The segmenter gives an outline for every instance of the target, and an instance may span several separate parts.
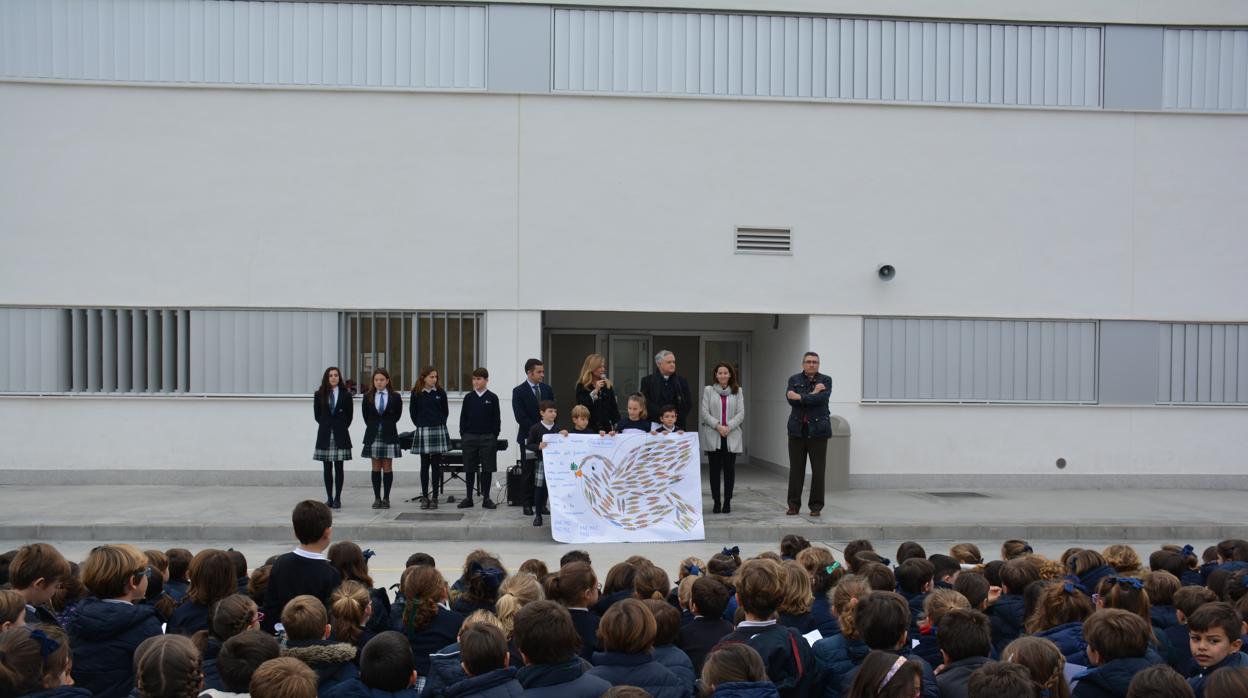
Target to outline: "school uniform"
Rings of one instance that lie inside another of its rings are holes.
[[[692,694],[697,678],[691,661],[686,653],[674,645],[657,645],[653,649],[653,656],[654,660],[665,667],[680,679]]]
[[[822,695],[826,698],[842,698],[842,686],[849,686],[845,680],[865,658],[871,650],[863,641],[848,638],[843,633],[819,640],[813,645],[812,650],[816,665],[822,676],[824,688]]]
[[[414,688],[409,687],[393,692],[369,687],[358,678],[353,678],[342,682],[326,692],[325,698],[418,698],[418,694]],[[249,694],[240,694],[245,698],[249,698]]]
[[[311,552],[297,548],[293,551],[279,556],[272,566],[262,608],[265,616],[262,622],[263,629],[271,634],[274,630],[274,624],[280,621],[281,611],[290,600],[299,595],[311,595],[321,600],[328,608],[331,595],[342,582],[341,573],[331,566],[324,554]]]
[[[314,417],[318,425],[318,431],[314,450],[313,459],[324,462],[346,461],[352,459],[352,444],[349,432],[349,428],[353,420],[354,407],[352,394],[341,386],[332,389],[325,395],[314,394]]]
[[[716,698],[779,698],[780,694],[774,684],[769,681],[761,681],[757,682],[728,682],[717,685],[712,695]]]
[[[937,626],[924,625],[916,635],[909,636],[915,641],[912,649],[914,654],[918,656],[933,666],[938,666],[944,662],[940,650],[937,636],[938,630]]]
[[[359,677],[359,673],[354,663],[357,651],[355,645],[329,640],[287,640],[281,656],[295,658],[307,665],[318,675],[318,696],[325,696],[342,683]]]
[[[696,674],[700,675],[705,659],[713,647],[728,634],[732,633],[734,629],[731,623],[720,618],[710,618],[703,616],[695,616],[691,622],[681,627],[676,644],[690,658]]]
[[[1086,651],[1086,642],[1083,635],[1083,622],[1071,622],[1063,624],[1035,633],[1035,636],[1049,640],[1054,643],[1068,660]]]
[[[830,600],[827,595],[816,595],[812,603],[811,612],[814,618],[817,628],[820,632],[822,637],[828,637],[842,633],[839,622],[832,613]]]
[[[1154,628],[1163,631],[1178,624],[1178,620],[1176,610],[1173,605],[1153,605],[1149,609],[1151,623]]]
[[[1143,657],[1113,659],[1097,667],[1091,668],[1075,677],[1076,683],[1072,691],[1072,698],[1125,698],[1131,681],[1136,674],[1154,664],[1150,659]]]
[[[1170,666],[1186,678],[1197,676],[1200,672],[1200,668],[1191,653],[1188,628],[1184,623],[1165,629],[1163,633],[1172,648],[1167,661]]]
[[[93,597],[82,600],[75,616],[68,621],[66,629],[72,652],[72,674],[75,684],[92,692],[96,698],[123,698],[129,694],[134,686],[134,652],[142,642],[151,637],[162,634],[161,624],[152,608],[115,600],[103,600]]]
[[[598,650],[597,632],[600,621],[600,616],[584,608],[569,608],[569,612],[575,629],[582,639],[579,655],[586,660],[592,660],[594,652]]]
[[[995,656],[999,656],[1004,647],[1022,635],[1024,628],[1025,602],[1023,594],[1008,593],[1001,596],[987,610],[991,625],[991,631]]]
[[[471,391],[464,396],[460,416],[460,433],[462,444],[465,478],[467,493],[459,508],[471,507],[475,476],[479,473],[482,493],[485,508],[494,508],[489,495],[492,476],[497,469],[497,439],[502,427],[498,396],[488,389],[481,392]]]
[[[941,690],[932,666],[927,662],[913,653],[907,642],[899,649],[893,652],[898,655],[913,660],[919,664],[921,669],[921,698],[941,698]],[[843,695],[847,695],[855,677],[862,664],[860,659],[858,665],[854,666],[844,678],[841,688]]]
[[[601,678],[613,686],[627,685],[642,688],[655,698],[689,698],[691,690],[686,688],[683,681],[660,663],[654,660],[652,653],[596,652],[593,658],[594,667],[587,674]]]
[[[628,598],[633,598],[634,592],[632,588],[628,588],[609,594],[602,594],[597,602],[591,610],[600,618],[605,614],[610,607],[619,601]]]
[[[817,667],[811,647],[796,630],[779,624],[773,621],[744,621],[738,625],[735,631],[722,639],[720,645],[739,643],[747,644],[756,650],[762,658],[768,677],[776,686],[781,696],[785,698],[804,698],[817,695],[818,687],[822,684],[821,675]]]
[[[402,396],[397,392],[387,390],[370,395],[366,393],[362,400],[362,414],[366,424],[362,457],[376,459],[389,459],[398,458],[402,455],[398,437],[397,424],[402,416]]]
[[[637,420],[635,421],[625,417],[618,422],[617,431],[621,433],[630,429],[643,431],[648,433],[652,427],[652,423],[647,419]]]
[[[411,453],[421,457],[421,480],[422,494],[426,499],[424,509],[435,503],[430,501],[430,470],[433,477],[433,499],[436,500],[441,483],[441,454],[450,450],[450,439],[446,424],[449,416],[449,401],[446,392],[440,388],[418,390],[409,397],[409,412],[415,428],[412,442]]]
[[[569,430],[569,434],[597,435],[599,431],[587,426],[585,429],[581,429],[573,428]]]
[[[518,669],[512,667],[498,669],[479,675],[468,678],[448,688],[445,694],[448,698],[516,698],[524,691],[523,687],[515,678]]]
[[[189,600],[186,600],[174,610],[167,624],[166,632],[172,634],[179,634],[190,636],[201,630],[208,630],[210,607]]]
[[[536,460],[533,468],[535,525],[540,525],[542,515],[547,512],[548,491],[545,483],[544,460],[540,446],[545,435],[558,433],[557,425],[539,422],[531,427],[526,440],[526,448],[536,454]]]
[[[372,634],[376,634],[388,629],[390,625],[391,603],[385,588],[371,588],[369,592],[372,605],[372,613],[365,627]]]
[[[966,658],[946,664],[942,672],[937,678],[941,698],[967,698],[968,692],[967,685],[970,677],[973,672],[992,661],[986,656]]]
[[[61,623],[55,614],[50,610],[42,606],[34,606],[30,604],[25,604],[26,616],[26,625],[42,624],[60,627]]]
[[[812,613],[808,612],[796,615],[780,612],[778,618],[780,624],[794,629],[804,635],[816,629],[816,624]]]
[[[513,415],[517,424],[517,440],[522,456],[521,468],[522,472],[521,495],[525,515],[529,515],[536,494],[535,472],[536,462],[523,457],[527,452],[527,437],[533,425],[541,422],[540,401],[555,400],[553,389],[545,383],[533,383],[527,379],[512,389],[512,403]]]
[[[453,643],[429,655],[430,667],[426,674],[418,678],[418,682],[423,679],[422,687],[419,695],[425,698],[443,698],[450,687],[466,679],[468,675],[463,671],[461,649],[458,643]]]
[[[413,629],[407,628],[401,615],[392,620],[392,629],[404,634],[411,645],[418,676],[423,676],[430,671],[431,655],[448,645],[456,642],[464,617],[444,606],[439,605],[435,615],[421,628]]]
[[[1203,698],[1205,691],[1205,683],[1208,676],[1215,671],[1228,667],[1235,668],[1248,667],[1248,654],[1241,652],[1236,652],[1229,655],[1221,662],[1207,669],[1202,669],[1199,675],[1192,678],[1188,679],[1189,686],[1191,686],[1195,694],[1195,698]]]
[[[581,658],[576,657],[564,662],[551,664],[535,664],[522,667],[517,673],[517,679],[525,690],[520,694],[521,698],[598,698],[613,686],[605,680],[588,673]]]

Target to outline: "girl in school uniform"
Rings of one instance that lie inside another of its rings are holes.
[[[372,483],[375,499],[372,509],[390,509],[389,496],[393,481],[392,460],[402,456],[398,437],[397,424],[402,415],[402,400],[400,394],[390,389],[390,378],[386,369],[378,368],[373,372],[371,386],[362,398],[362,412],[366,425],[362,456],[371,459]],[[384,483],[384,497],[382,488]]]
[[[353,397],[342,384],[340,369],[331,366],[325,370],[320,387],[314,395],[314,416],[318,426],[318,430],[313,459],[322,461],[324,483],[327,495],[326,505],[334,509],[341,509],[340,497],[344,484],[344,461],[352,459],[349,427],[353,418]]]
[[[627,417],[619,421],[617,425],[617,433],[623,433],[627,430],[633,430],[634,433],[638,431],[647,433],[651,431],[652,424],[649,420],[646,410],[645,398],[639,393],[635,393],[628,396],[627,407]]]
[[[439,489],[441,484],[440,463],[443,454],[449,450],[449,435],[446,425],[449,413],[449,405],[446,392],[441,387],[437,370],[432,366],[425,366],[421,371],[415,385],[411,389],[409,408],[411,418],[416,428],[413,438],[411,453],[420,455],[421,465],[422,509],[436,509],[438,505]],[[432,469],[432,493],[430,487],[430,473]]]

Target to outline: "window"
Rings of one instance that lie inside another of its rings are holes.
[[[438,370],[443,387],[449,392],[464,392],[471,389],[471,372],[480,365],[482,356],[480,331],[482,318],[481,313],[375,311],[371,312],[346,312],[341,315],[342,334],[347,360],[344,368],[349,387],[361,392],[367,389],[374,368],[388,369],[394,389],[407,390],[413,386],[422,367],[432,365]]]
[[[1248,324],[1161,323],[1158,341],[1158,404],[1248,404]]]

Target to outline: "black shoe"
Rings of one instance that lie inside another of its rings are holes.
[[[718,501],[714,501],[713,506],[712,513],[717,514],[721,513],[721,503]]]
[[[375,498],[371,508],[374,509],[379,509],[383,508],[382,501],[380,498]]]
[[[439,501],[437,497],[434,497],[429,500],[429,509],[434,510],[438,509]]]
[[[381,508],[385,509],[389,509],[391,506],[388,498],[386,498],[381,500],[382,505]]]
[[[422,501],[420,507],[421,510],[427,510],[431,508],[431,501],[426,495]]]
[[[730,500],[725,500],[722,507],[722,513],[731,513],[731,509]]]
[[[543,518],[541,513],[537,513],[534,517],[532,526],[539,527],[543,525]]]
[[[340,498],[335,498],[332,507],[334,509],[341,509],[342,507],[341,501]]]
[[[528,516],[532,516],[534,512],[533,507],[526,503],[523,507],[523,515]]]
[[[546,515],[550,515],[550,510],[548,505],[543,505],[542,510],[542,514]]]
[[[471,497],[465,497],[457,506],[457,508],[462,509],[470,508],[474,506],[474,503]]]
[[[487,497],[483,500],[482,507],[486,509],[490,509],[491,510],[496,509],[496,504],[492,500]]]

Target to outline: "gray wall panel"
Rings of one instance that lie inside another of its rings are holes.
[[[1165,28],[1163,38],[1163,82],[1162,106],[1167,109],[1190,109],[1243,111],[1248,110],[1248,29],[1193,29]]]
[[[1163,69],[1163,29],[1159,27],[1110,25],[1105,28],[1105,85],[1104,104],[1107,108],[1130,109],[1158,109],[1162,107],[1162,82],[1158,78]]]
[[[1134,321],[1100,321],[1099,389],[1098,394],[1100,404],[1123,405],[1154,404],[1157,400],[1156,380],[1158,363],[1158,323]]]
[[[551,88],[551,31],[552,15],[550,6],[524,5],[488,5],[488,86],[491,91],[510,92],[549,92]]]
[[[189,335],[192,343],[190,386],[193,393],[262,394],[296,394],[308,392],[318,387],[325,366],[339,365],[338,313],[319,311],[237,310],[191,310]]]
[[[1027,402],[1096,402],[1096,322],[1084,321],[1040,321],[977,319],[866,318],[864,322],[863,397],[866,401]]]
[[[1156,353],[1155,402],[1161,404],[1248,404],[1248,324],[1224,324],[1160,323],[1152,338]]]

